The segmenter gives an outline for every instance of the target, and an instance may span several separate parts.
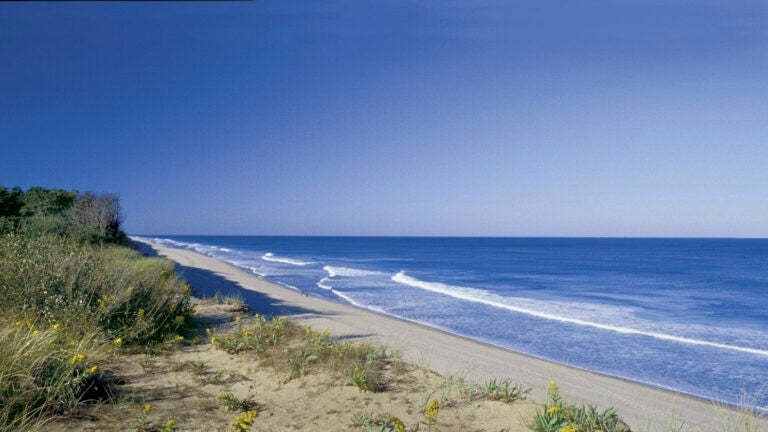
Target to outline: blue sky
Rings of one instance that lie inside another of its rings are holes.
[[[767,237],[768,229],[768,3],[761,1],[616,0],[604,1],[309,1],[289,1],[158,3],[0,3],[0,186],[41,186],[120,193],[129,233],[188,234],[597,236],[700,236]]]

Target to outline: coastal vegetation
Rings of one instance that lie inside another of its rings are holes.
[[[397,351],[384,346],[334,337],[329,331],[303,327],[283,317],[253,314],[240,297],[219,295],[193,303],[192,288],[176,275],[172,261],[140,255],[121,230],[122,218],[117,195],[37,188],[0,188],[0,357],[0,431],[67,430],[102,430],[169,431],[196,428],[234,431],[265,430],[304,430],[395,431],[532,430],[536,432],[628,432],[630,428],[612,407],[601,411],[591,405],[577,406],[563,399],[556,382],[550,382],[546,400],[538,405],[530,399],[530,388],[510,379],[491,379],[478,383],[455,377],[445,377],[405,361]],[[751,432],[757,428],[733,428]]]
[[[119,352],[152,350],[167,340],[183,335],[190,324],[192,311],[189,288],[174,275],[172,262],[144,257],[126,246],[126,237],[120,230],[121,219],[119,201],[115,195],[84,193],[54,189],[32,188],[28,190],[0,188],[0,342],[0,431],[36,429],[55,416],[75,412],[82,401],[109,397],[109,386],[101,365]]]

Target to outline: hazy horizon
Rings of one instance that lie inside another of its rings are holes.
[[[6,61],[0,72],[0,186],[39,186],[120,193],[128,232],[282,235],[545,237],[768,238],[768,3],[755,1],[637,1],[615,2],[593,0],[576,4],[532,1],[309,2],[59,3],[0,3],[0,52]]]

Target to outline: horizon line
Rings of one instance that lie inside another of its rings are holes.
[[[549,235],[535,236],[525,235],[513,236],[500,235],[496,236],[490,235],[365,235],[291,234],[178,234],[135,234],[125,233],[129,236],[136,236],[140,237],[151,236],[191,236],[214,237],[298,237],[357,238],[478,238],[511,239],[650,239],[658,239],[719,240],[768,240],[768,237],[762,237],[702,236],[589,236]]]

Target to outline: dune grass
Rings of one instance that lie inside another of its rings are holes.
[[[128,248],[114,245],[84,243],[71,238],[55,235],[28,236],[17,233],[8,233],[0,236],[0,303],[0,396],[0,431],[34,429],[47,419],[74,410],[84,398],[98,397],[93,390],[106,387],[98,367],[105,359],[121,350],[149,351],[168,338],[185,332],[191,323],[192,307],[190,303],[189,288],[174,275],[172,262],[147,258]]]
[[[281,317],[269,318],[256,314],[247,326],[238,318],[236,328],[228,334],[220,335],[216,329],[207,329],[211,344],[229,353],[251,352],[271,366],[288,381],[305,375],[313,370],[324,370],[337,372],[344,383],[356,386],[364,391],[378,392],[385,388],[386,382],[383,371],[391,364],[396,363],[397,357],[383,347],[341,341],[331,338],[328,331],[316,332],[310,327],[302,328]]]

